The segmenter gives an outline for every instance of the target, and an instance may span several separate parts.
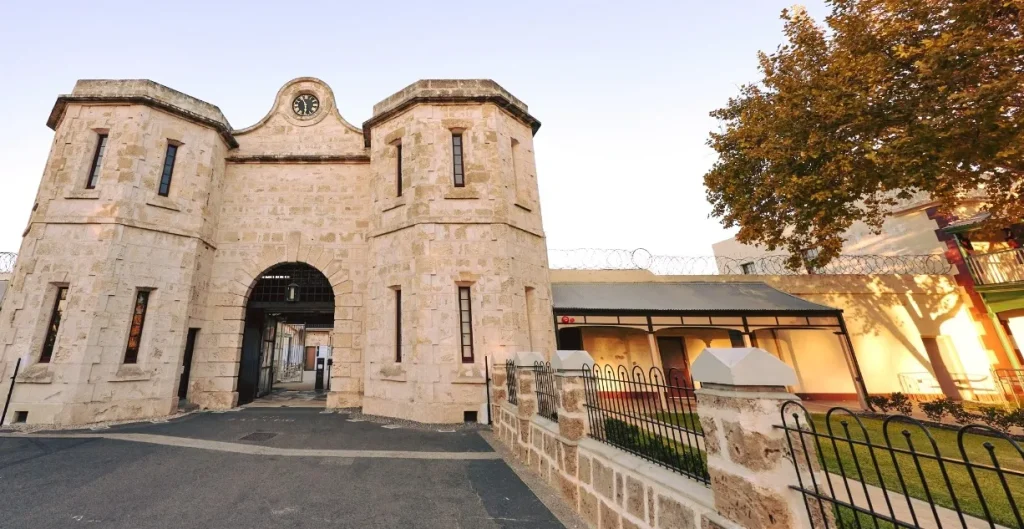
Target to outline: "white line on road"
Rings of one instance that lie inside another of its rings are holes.
[[[497,460],[502,458],[495,452],[437,452],[415,451],[361,450],[327,449],[303,449],[271,447],[161,435],[128,433],[64,434],[29,434],[1,433],[0,437],[15,438],[57,438],[80,439],[104,439],[133,442],[243,454],[294,457],[382,458],[397,459],[458,460]]]

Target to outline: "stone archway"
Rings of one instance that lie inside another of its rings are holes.
[[[333,327],[335,303],[334,289],[326,276],[316,268],[303,262],[285,262],[269,267],[255,278],[247,298],[236,386],[239,404],[244,404],[270,393],[276,382],[295,382],[294,375],[298,373],[300,385],[315,368],[305,351],[305,327],[315,325],[329,332]]]

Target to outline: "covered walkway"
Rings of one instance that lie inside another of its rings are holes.
[[[841,310],[808,301],[758,282],[614,283],[552,283],[554,315],[559,349],[585,349],[600,363],[689,372],[689,366],[706,347],[760,347],[771,352],[793,367],[798,375],[799,385],[790,389],[806,399],[844,400],[855,396],[862,406],[866,406],[866,389]]]

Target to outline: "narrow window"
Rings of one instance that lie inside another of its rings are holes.
[[[463,164],[463,152],[462,133],[452,133],[453,159],[454,183],[454,187],[465,187],[465,182]]]
[[[168,196],[169,192],[177,150],[178,150],[178,146],[173,144],[168,144],[159,187],[158,194],[162,196]]]
[[[395,361],[400,363],[402,360],[402,314],[401,291],[400,289],[395,289]]]
[[[397,192],[396,196],[401,197],[403,189],[402,168],[402,145],[398,144],[396,147],[397,166],[396,171],[396,176]]]
[[[86,189],[94,189],[98,180],[100,169],[108,138],[108,134],[99,134],[97,145],[94,155],[93,162],[90,169],[89,178],[87,182]]]
[[[752,262],[742,263],[741,266],[742,274],[747,275],[755,275],[755,264]]]
[[[474,359],[473,344],[470,287],[458,287],[460,316],[462,359],[462,363],[473,363]]]
[[[532,325],[535,318],[534,314],[535,298],[535,289],[531,287],[525,287],[526,319],[528,344],[529,346],[529,351],[535,351],[533,335],[533,329]]]
[[[141,290],[137,292],[131,323],[124,363],[129,364],[137,363],[141,338],[150,292]]]
[[[68,287],[60,287],[56,297],[41,355],[39,361],[41,363],[50,363],[55,344],[60,323],[67,304]]]
[[[516,160],[518,153],[519,142],[514,137],[511,141],[511,162],[513,181],[513,187],[515,194],[515,198],[518,198],[519,190],[519,175]]]

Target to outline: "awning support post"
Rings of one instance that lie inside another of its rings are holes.
[[[855,388],[860,406],[865,410],[875,411],[868,401],[868,394],[862,373],[848,331],[843,314],[838,315],[840,327],[841,342],[849,364],[854,380]]]

